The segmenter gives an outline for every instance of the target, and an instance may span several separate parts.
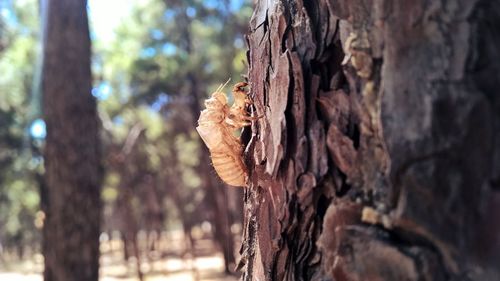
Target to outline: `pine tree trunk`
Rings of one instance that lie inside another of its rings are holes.
[[[256,116],[265,116],[252,124],[252,135],[248,142],[245,156],[250,176],[250,184],[245,195],[245,225],[242,250],[243,280],[499,280],[500,227],[497,222],[500,215],[500,97],[494,94],[500,89],[500,5],[494,1],[465,0],[437,1],[409,0],[320,0],[316,1],[294,0],[273,1],[259,0],[250,23],[248,41],[249,78]]]
[[[100,187],[102,169],[100,161],[99,123],[96,108],[96,102],[91,93],[90,44],[86,5],[85,0],[47,0],[43,8],[45,17],[42,84],[44,119],[47,125],[47,135],[44,154],[45,168],[45,180],[47,187],[47,204],[44,234],[45,281],[98,281],[100,221],[101,217]]]
[[[227,193],[222,189],[227,187],[214,179],[211,164],[209,151],[202,142],[201,139],[198,139],[201,148],[199,151],[199,162],[198,169],[199,173],[202,178],[202,187],[206,193],[206,199],[213,213],[212,222],[214,229],[214,240],[218,245],[223,253],[224,263],[224,269],[225,273],[230,273],[235,262],[234,251],[234,240],[231,231],[231,224],[229,218],[229,209],[226,201]],[[194,120],[197,118],[202,109],[199,104],[201,94],[197,77],[193,74],[189,72],[188,77],[191,89],[191,95],[194,99],[189,106]],[[187,38],[190,38],[189,34],[185,34]]]

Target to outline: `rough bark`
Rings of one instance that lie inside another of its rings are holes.
[[[498,269],[500,229],[495,222],[499,218],[500,130],[500,98],[494,93],[500,86],[499,71],[500,51],[500,5],[491,1],[358,0],[280,1],[258,0],[250,23],[251,29],[248,39],[249,80],[256,116],[265,116],[253,124],[245,153],[251,183],[245,193],[245,224],[242,254],[243,280],[499,280]]]
[[[46,218],[44,226],[44,252],[45,262],[44,281],[98,281],[100,219],[101,215],[100,188],[102,170],[100,160],[99,120],[97,116],[96,103],[91,93],[90,44],[86,5],[86,1],[45,0],[44,38],[43,45],[42,86],[44,119],[47,126],[47,135],[44,154],[45,170],[45,182],[47,187]]]

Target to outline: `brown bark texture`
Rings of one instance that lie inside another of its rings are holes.
[[[241,266],[244,280],[499,280],[500,240],[500,180],[500,99],[497,93],[500,88],[500,7],[499,1],[463,0],[317,0],[258,0],[250,24],[248,40],[249,79],[256,116],[265,116],[253,124],[246,141],[245,159],[250,175],[250,182],[245,194],[245,220]]]
[[[44,153],[45,169],[45,180],[47,188],[46,217],[44,225],[44,250],[45,264],[44,281],[98,281],[100,220],[101,216],[100,188],[102,171],[99,132],[100,123],[98,119],[95,100],[91,94],[90,44],[86,5],[86,0],[46,0],[44,4],[44,18],[42,84],[44,117],[47,127],[47,135]]]

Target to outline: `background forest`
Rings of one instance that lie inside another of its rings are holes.
[[[201,103],[212,91],[229,78],[234,82],[240,81],[246,72],[245,39],[252,8],[249,0],[147,0],[143,1],[91,0],[87,7],[91,32],[93,87],[91,93],[98,102],[98,114],[101,122],[102,160],[104,172],[101,196],[103,207],[101,246],[101,275],[112,281],[114,277],[147,279],[160,274],[185,279],[219,280],[226,278],[214,274],[221,272],[231,273],[234,269],[242,218],[242,190],[226,188],[222,182],[214,177],[214,172],[205,168],[203,147],[194,129]],[[0,280],[41,280],[40,273],[43,269],[41,245],[45,215],[42,209],[44,162],[42,154],[45,142],[46,128],[42,113],[40,84],[41,76],[41,24],[39,0],[0,0]],[[23,279],[12,272],[21,272],[34,279]],[[203,268],[212,270],[208,276]]]
[[[457,280],[500,281],[498,262],[500,258],[500,185],[500,65],[500,2],[483,0],[319,1],[163,0],[0,0],[0,281],[195,280],[351,280]],[[230,77],[234,85],[248,74],[249,99],[228,109],[213,99],[205,105],[221,110],[204,111],[215,121],[202,124],[205,139],[216,140],[210,148],[217,170],[227,180],[244,179],[245,189],[225,187],[212,168],[210,155],[194,128],[205,98]],[[237,140],[230,132],[248,112],[255,118]],[[224,139],[210,138],[220,132]]]

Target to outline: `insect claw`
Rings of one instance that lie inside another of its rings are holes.
[[[236,84],[233,88],[233,92],[240,91],[244,91],[244,89],[243,88],[249,85],[247,84],[249,83],[244,82],[240,82]]]
[[[265,116],[263,115],[255,117],[253,116],[246,116],[245,115],[244,120],[255,121],[256,121],[262,118],[263,117]]]

